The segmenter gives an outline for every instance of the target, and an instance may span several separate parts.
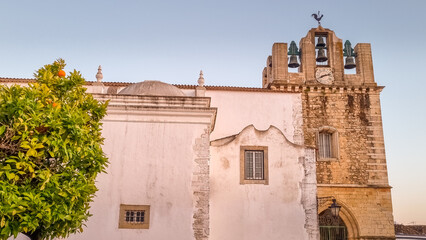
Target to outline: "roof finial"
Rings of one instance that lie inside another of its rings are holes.
[[[103,78],[102,70],[101,65],[99,65],[97,74],[96,75],[97,82],[101,82]]]
[[[203,77],[203,73],[201,69],[200,74],[198,81],[199,86],[202,87],[204,86],[204,82],[205,82]]]
[[[315,13],[310,16],[314,17],[314,19],[318,21],[318,25],[321,26],[321,23],[320,22],[323,16],[323,14],[320,14],[320,11],[318,11],[318,14],[315,14]]]

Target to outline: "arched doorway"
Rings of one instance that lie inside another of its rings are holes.
[[[320,239],[321,240],[348,240],[348,233],[346,225],[340,217],[340,216],[336,217],[332,216],[331,210],[329,209],[324,210],[319,216]]]

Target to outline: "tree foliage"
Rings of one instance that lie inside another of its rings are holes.
[[[13,234],[15,238],[19,232],[24,233],[32,239],[50,239],[56,237],[67,237],[70,233],[81,232],[82,226],[89,216],[89,205],[93,198],[96,191],[95,182],[96,175],[105,169],[107,160],[101,148],[103,141],[100,121],[106,113],[107,103],[100,103],[89,94],[83,86],[85,81],[79,72],[75,70],[66,77],[59,77],[58,72],[64,68],[65,64],[61,58],[52,64],[46,65],[35,73],[36,82],[26,87],[15,85],[10,87],[0,86],[0,239],[6,239]]]

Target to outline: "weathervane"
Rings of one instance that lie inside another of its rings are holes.
[[[322,13],[321,15],[319,10],[317,15],[316,13],[315,15],[315,13],[310,16],[314,17],[314,19],[318,21],[319,26],[321,26],[321,23],[320,22],[323,16]]]

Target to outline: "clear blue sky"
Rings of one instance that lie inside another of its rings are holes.
[[[43,65],[51,62],[60,57],[65,59],[69,65],[66,70],[79,69],[87,80],[94,80],[98,65],[103,65],[104,81],[116,81],[137,82],[145,80],[159,80],[170,83],[183,84],[196,84],[200,68],[204,71],[207,85],[247,86],[260,87],[262,70],[274,42],[298,42],[310,28],[318,26],[310,14],[320,10],[324,15],[322,25],[335,31],[339,38],[351,41],[353,45],[360,42],[372,44],[375,78],[379,85],[387,86],[382,93],[382,112],[390,183],[393,187],[392,193],[395,221],[402,223],[426,224],[426,125],[426,95],[424,91],[426,87],[426,22],[425,18],[426,4],[425,0],[393,1],[384,0],[334,1],[286,1],[282,0],[260,1],[238,0],[146,1],[76,0],[72,1],[54,0],[17,0],[0,2],[0,77],[31,78],[34,71]]]

